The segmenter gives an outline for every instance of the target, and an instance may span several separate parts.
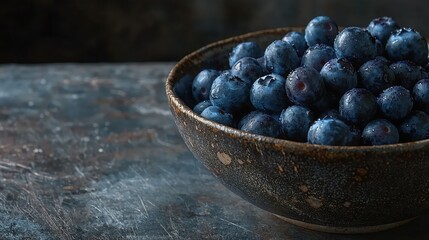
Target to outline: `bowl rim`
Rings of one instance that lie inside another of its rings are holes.
[[[291,31],[302,31],[303,27],[285,27],[281,28],[273,28],[250,32],[216,41],[202,47],[186,55],[173,66],[168,75],[165,83],[166,93],[169,104],[173,105],[188,117],[195,119],[199,122],[217,130],[237,137],[252,141],[264,142],[277,145],[284,145],[296,149],[305,148],[308,150],[322,150],[348,152],[377,152],[381,151],[402,152],[404,149],[409,150],[420,149],[425,147],[429,147],[429,139],[393,144],[368,146],[364,145],[358,146],[336,146],[312,144],[305,142],[298,142],[285,139],[275,138],[255,134],[243,131],[239,129],[227,126],[204,118],[197,114],[180,99],[174,92],[173,88],[175,83],[179,80],[178,76],[182,72],[178,71],[186,65],[192,64],[204,54],[224,45],[238,43],[249,39],[250,38],[256,38],[268,34],[285,34]],[[172,105],[169,110],[174,111]]]

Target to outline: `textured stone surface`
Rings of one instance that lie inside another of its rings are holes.
[[[242,200],[220,184],[188,150],[180,137],[168,108],[164,90],[164,81],[173,64],[89,65],[50,65],[28,66],[10,65],[0,66],[0,239],[311,239],[429,239],[429,216],[425,215],[402,227],[382,233],[367,235],[337,235],[314,232],[290,225]]]

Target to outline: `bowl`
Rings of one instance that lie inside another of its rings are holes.
[[[429,206],[429,140],[381,146],[323,146],[266,137],[249,133],[213,122],[195,114],[192,110],[193,103],[191,91],[191,84],[194,76],[201,70],[208,67],[223,69],[227,68],[228,55],[233,46],[243,41],[257,41],[263,48],[276,39],[281,39],[288,31],[303,30],[300,28],[280,28],[254,32],[222,40],[206,46],[186,56],[176,64],[169,74],[166,83],[166,92],[170,108],[179,131],[190,151],[229,189],[254,205],[272,213],[290,223],[315,230],[338,233],[361,233],[381,231],[401,225],[422,214]]]

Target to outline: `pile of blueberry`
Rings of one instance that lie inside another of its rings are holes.
[[[306,27],[304,32],[289,32],[280,40],[275,40],[263,50],[256,42],[244,42],[235,46],[230,54],[228,70],[212,69],[204,69],[193,79],[192,92],[194,99],[198,102],[192,110],[210,120],[256,134],[295,141],[326,145],[380,145],[429,139],[429,101],[428,46],[424,37],[412,28],[400,28],[392,18],[383,17],[372,20],[367,28],[347,27],[340,31],[334,21],[326,16],[320,16],[311,20]]]

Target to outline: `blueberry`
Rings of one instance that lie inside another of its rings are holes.
[[[376,145],[395,144],[399,142],[399,136],[398,129],[392,123],[385,119],[375,119],[368,123],[363,130],[362,135],[363,143],[366,145]]]
[[[305,29],[305,39],[309,47],[313,46],[317,44],[324,44],[329,46],[333,45],[335,37],[338,33],[338,27],[336,23],[329,17],[325,16],[318,16],[309,22]]]
[[[252,118],[257,115],[260,114],[265,113],[263,112],[258,110],[254,110],[249,112],[248,113],[241,117],[237,124],[237,128],[239,129],[243,128],[241,127]]]
[[[402,86],[393,86],[388,88],[381,93],[378,98],[378,103],[381,113],[388,119],[394,121],[400,120],[404,118],[408,115],[412,109],[413,105],[413,101],[410,92]]]
[[[377,112],[377,100],[375,96],[371,92],[366,89],[360,88],[353,88],[345,93],[341,98],[339,104],[339,110],[341,117],[351,123],[359,125],[368,123],[372,118],[373,119]]]
[[[390,66],[395,76],[397,86],[398,85],[400,85],[407,89],[411,90],[414,86],[417,81],[421,79],[422,79],[422,73],[423,69],[419,66],[415,65],[413,62],[407,61],[397,61],[399,62],[392,63]]]
[[[300,32],[294,31],[287,33],[282,39],[282,40],[287,42],[292,45],[295,49],[298,55],[298,56],[302,56],[308,47],[304,37],[304,34]]]
[[[301,106],[293,105],[282,111],[280,115],[280,124],[282,128],[283,132],[285,138],[290,140],[302,142],[307,142],[307,137],[308,131],[314,119],[314,115],[310,109]]]
[[[192,86],[192,92],[193,96],[197,102],[210,99],[209,98],[210,92],[212,84],[215,78],[219,76],[220,72],[216,70],[212,69],[205,69],[203,70],[197,74],[193,81]]]
[[[249,118],[247,122],[245,122],[241,128],[241,130],[255,134],[271,137],[277,138],[281,136],[281,130],[280,126],[279,121],[271,116],[271,115],[263,113],[259,113],[261,114],[256,114],[253,117]]]
[[[293,46],[286,42],[281,40],[276,40],[270,44],[266,49],[264,55],[266,68],[269,72],[279,74],[286,77],[289,72],[299,66],[300,62],[300,58],[298,56],[296,51]]]
[[[302,67],[298,67],[288,75],[285,86],[286,86],[286,91],[289,98],[293,103],[300,105],[308,106],[318,101],[324,96],[326,92],[322,77],[320,75],[314,68]]]
[[[368,61],[361,66],[358,71],[358,75],[363,86],[374,94],[378,94],[395,83],[395,75],[391,68],[383,60],[379,58],[375,58],[375,59]]]
[[[291,104],[287,96],[285,89],[285,79],[281,75],[275,74],[270,74],[261,77],[256,80],[253,84],[250,93],[250,100],[252,104],[256,109],[264,111],[273,112],[279,112]]]
[[[350,61],[345,58],[335,58],[328,61],[323,67],[320,72],[325,84],[326,88],[337,93],[342,95],[347,91],[351,89],[356,87],[357,83],[357,74],[353,66]]]
[[[220,108],[216,106],[208,106],[201,114],[201,116],[212,121],[225,125],[232,127],[233,125],[233,117],[230,113],[226,112]]]
[[[420,111],[414,111],[402,122],[399,128],[400,135],[401,139],[402,142],[415,141],[421,140],[429,138],[429,115],[424,112]]]
[[[263,68],[257,60],[257,59],[249,57],[245,57],[240,59],[232,66],[231,71],[232,74],[239,77],[241,79],[251,84],[258,78],[264,75],[265,73]]]
[[[228,112],[233,114],[238,111],[242,110],[250,105],[250,92],[251,84],[243,80],[238,77],[231,74],[229,71],[224,72],[215,79],[212,85],[210,96],[210,100],[214,106],[218,106]]]
[[[395,31],[389,38],[386,44],[385,48],[388,58],[393,61],[409,60],[419,65],[424,66],[428,63],[428,48],[426,40],[422,37],[420,33],[410,28],[402,28]]]
[[[331,118],[321,119],[314,122],[309,129],[308,134],[308,142],[314,144],[325,145],[329,145],[340,146],[349,145],[351,141],[350,130],[348,126],[342,121],[337,119]]]
[[[201,114],[207,107],[212,106],[212,104],[210,100],[205,100],[200,102],[194,106],[193,111],[198,114]]]
[[[229,61],[229,66],[231,67],[240,59],[244,57],[248,57],[257,58],[261,57],[263,54],[263,52],[259,45],[255,42],[251,41],[247,42],[244,42],[239,44],[235,46],[230,54]]]
[[[335,39],[334,46],[335,51],[338,58],[348,58],[352,62],[355,67],[358,67],[365,62],[374,58],[377,56],[376,42],[374,37],[366,30],[361,28],[355,27],[347,27],[340,32]]]
[[[414,87],[412,92],[415,104],[417,109],[421,110],[429,114],[429,79],[423,79],[419,81],[418,81]]]
[[[393,32],[399,28],[399,27],[395,21],[390,17],[381,17],[379,18],[373,19],[369,24],[367,28],[371,35],[378,39],[384,46],[392,33]]]
[[[302,57],[301,64],[301,66],[308,67],[312,67],[319,71],[321,70],[325,63],[331,59],[335,58],[335,52],[333,48],[329,46],[322,44],[317,44],[307,49]]]
[[[196,104],[192,92],[192,85],[194,78],[194,77],[189,74],[187,74],[182,77],[174,84],[173,89],[174,92],[185,104],[186,105],[191,108]]]

